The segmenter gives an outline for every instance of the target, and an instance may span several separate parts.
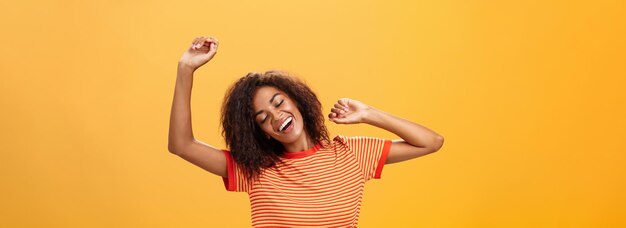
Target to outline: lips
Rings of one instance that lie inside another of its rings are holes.
[[[291,116],[284,119],[281,124],[278,128],[278,132],[283,133],[290,130],[292,128],[294,120],[293,121],[293,116],[292,118]]]

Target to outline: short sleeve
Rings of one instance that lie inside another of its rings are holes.
[[[226,157],[227,167],[227,177],[222,177],[225,187],[227,191],[240,192],[249,192],[249,185],[243,171],[237,164],[233,159],[229,151],[227,150],[223,150]]]
[[[391,145],[391,141],[392,140],[372,137],[357,137],[346,137],[345,142],[355,155],[358,163],[363,173],[365,182],[373,178],[380,179],[381,177],[382,170],[385,164]]]

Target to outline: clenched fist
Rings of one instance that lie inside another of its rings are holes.
[[[359,101],[347,98],[341,98],[335,104],[328,116],[330,121],[339,124],[350,124],[363,123],[370,109],[369,106]]]
[[[206,37],[202,36],[194,39],[191,45],[183,54],[179,61],[179,65],[183,67],[187,67],[193,70],[195,70],[203,65],[213,58],[216,53],[218,46],[219,42],[215,38],[211,37]]]

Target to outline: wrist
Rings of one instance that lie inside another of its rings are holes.
[[[368,107],[365,111],[361,122],[364,123],[372,125],[375,125],[377,119],[379,119],[379,114],[380,114],[379,110],[376,109],[372,107]]]
[[[177,66],[179,74],[180,73],[193,73],[196,69],[196,68],[191,66],[188,64],[184,62],[179,61]]]
[[[183,64],[179,64],[178,66],[177,73],[177,78],[182,79],[191,79],[193,78],[193,74],[195,70],[194,68],[187,66]]]

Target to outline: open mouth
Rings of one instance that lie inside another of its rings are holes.
[[[281,125],[278,130],[280,132],[284,132],[285,130],[290,129],[290,128],[293,124],[293,117],[289,117],[285,119],[285,120]]]

